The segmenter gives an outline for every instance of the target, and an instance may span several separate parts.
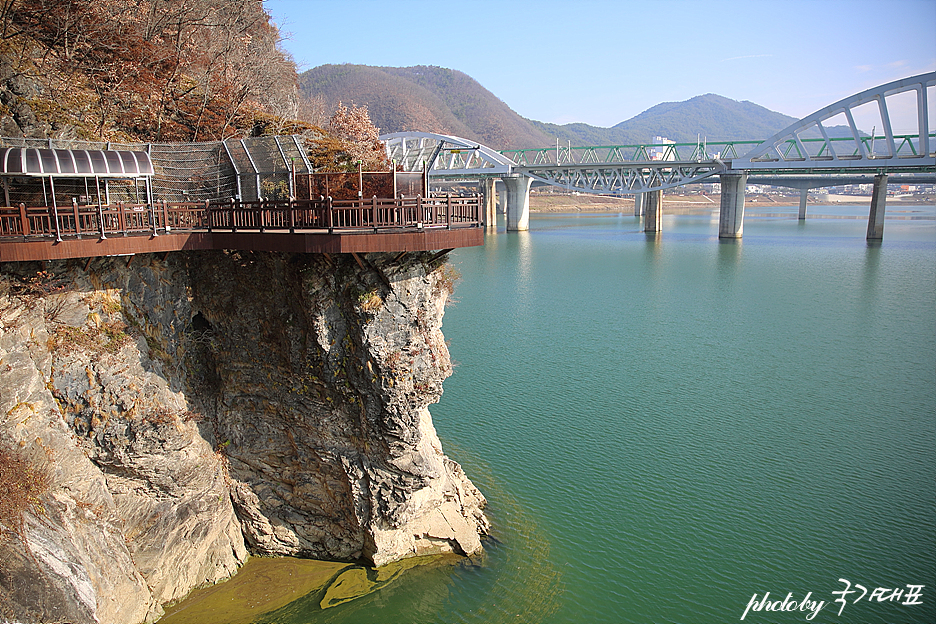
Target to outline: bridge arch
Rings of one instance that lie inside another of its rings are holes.
[[[517,165],[513,161],[494,150],[477,142],[453,136],[424,132],[407,131],[381,135],[379,139],[385,142],[388,157],[405,171],[421,171],[425,169],[431,177],[499,177],[512,174],[511,168]]]
[[[862,168],[901,167],[919,164],[936,164],[936,139],[930,135],[934,129],[929,127],[929,119],[936,117],[936,99],[930,91],[936,84],[936,71],[883,84],[856,94],[829,105],[779,131],[743,157],[733,162],[732,168],[751,170],[769,168],[813,169],[831,166],[838,170]],[[905,92],[914,92],[916,96],[916,119],[917,131],[910,136],[896,137],[892,125],[892,117],[888,99]],[[867,136],[858,129],[854,113],[869,104],[877,104],[877,122],[874,127],[880,129],[882,136]],[[850,133],[848,137],[831,137],[826,122],[845,120]]]

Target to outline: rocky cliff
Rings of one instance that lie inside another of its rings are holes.
[[[16,487],[19,464],[42,485],[0,508],[0,615],[22,621],[138,623],[159,618],[162,604],[183,597],[191,588],[230,577],[250,553],[368,561],[377,565],[408,556],[450,551],[474,554],[488,525],[482,511],[484,500],[456,463],[444,456],[426,406],[438,400],[451,365],[440,327],[452,280],[447,267],[429,254],[339,256],[217,252],[192,253],[33,264],[19,263],[0,266],[0,482],[0,487]]]

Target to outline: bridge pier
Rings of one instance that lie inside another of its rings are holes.
[[[719,238],[741,238],[743,229],[744,202],[747,172],[730,172],[720,174],[721,198],[719,220]]]
[[[645,206],[644,227],[644,231],[648,233],[656,233],[662,231],[662,214],[663,194],[663,190],[653,190],[645,193],[646,199],[644,200]]]
[[[482,178],[479,183],[482,196],[483,206],[483,223],[485,228],[496,228],[496,203],[497,197],[495,193],[495,180],[492,178]]]
[[[529,231],[529,194],[532,183],[532,178],[522,175],[511,175],[502,178],[507,191],[507,231]]]
[[[639,217],[644,216],[645,193],[636,193],[634,196],[634,216]]]
[[[871,201],[868,226],[866,240],[871,241],[879,241],[883,239],[884,221],[885,215],[887,184],[888,175],[884,174],[879,174],[874,176],[872,197]]]
[[[809,188],[801,188],[800,191],[800,196],[799,209],[798,220],[806,220],[807,201],[808,193]]]

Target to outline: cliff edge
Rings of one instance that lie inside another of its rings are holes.
[[[452,367],[440,328],[444,306],[452,287],[449,267],[429,254],[370,254],[365,257],[226,252],[193,252],[156,256],[0,265],[0,480],[15,478],[17,465],[42,486],[0,510],[0,615],[17,621],[140,622],[158,619],[164,603],[182,598],[192,588],[230,577],[250,553],[387,563],[404,557],[442,552],[478,553],[487,525],[483,497],[456,463],[444,456],[427,407],[438,399]]]

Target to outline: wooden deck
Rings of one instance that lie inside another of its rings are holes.
[[[0,207],[0,261],[30,261],[192,250],[228,249],[309,253],[352,253],[426,251],[481,245],[484,237],[480,197],[447,197],[441,198],[370,199],[349,201],[317,200],[270,201],[221,204],[195,203],[118,204],[109,206],[27,207]]]

